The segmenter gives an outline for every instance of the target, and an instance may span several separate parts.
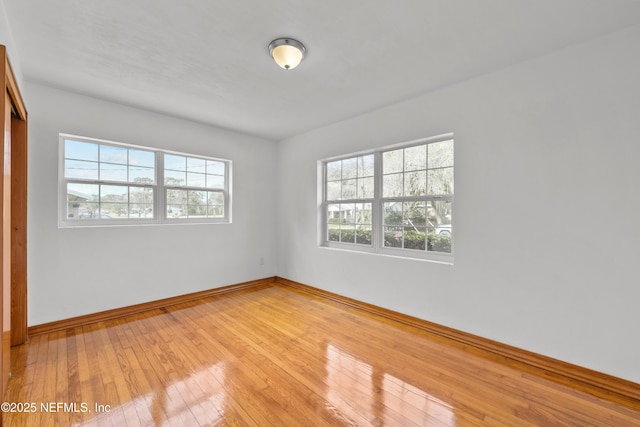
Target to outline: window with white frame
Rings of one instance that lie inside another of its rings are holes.
[[[333,161],[326,163],[326,190],[327,240],[332,241],[360,244],[371,244],[372,218],[372,210],[374,195],[374,155],[366,155]]]
[[[220,219],[225,217],[225,177],[226,165],[224,161],[173,154],[164,154],[164,176],[166,215],[166,219],[187,218],[215,218]]]
[[[372,151],[322,161],[321,241],[324,246],[352,249],[402,256],[450,261],[452,256],[454,176],[454,142],[451,134],[443,136],[423,139]]]
[[[94,139],[60,134],[59,222],[60,227],[96,225],[118,225],[196,222],[230,222],[230,161],[226,160],[173,152]]]

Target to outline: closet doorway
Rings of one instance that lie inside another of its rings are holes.
[[[2,327],[2,342],[0,362],[1,381],[0,390],[3,397],[10,373],[11,353],[11,346],[24,343],[27,339],[27,114],[22,97],[8,59],[5,46],[0,45],[0,77],[4,83],[3,95],[0,104],[0,117],[2,117],[2,145],[0,151],[0,165],[2,169],[0,176],[0,211],[2,219],[0,230],[0,264],[2,289],[0,293],[0,316]]]

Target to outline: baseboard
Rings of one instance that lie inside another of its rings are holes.
[[[28,336],[32,336],[49,333],[76,327],[113,319],[179,304],[205,298],[273,284],[276,278],[274,277],[260,279],[192,293],[138,304],[104,311],[37,325],[28,327]]]
[[[399,322],[484,352],[504,362],[517,365],[520,369],[528,367],[529,372],[572,387],[596,396],[617,400],[622,399],[634,401],[635,405],[640,403],[640,384],[555,359],[458,330],[387,309],[353,299],[280,277],[276,277],[277,284],[298,290],[360,310],[387,319]]]

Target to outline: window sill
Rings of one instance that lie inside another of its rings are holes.
[[[452,266],[454,265],[454,258],[453,254],[439,253],[427,253],[423,252],[413,253],[408,253],[404,250],[400,249],[386,248],[376,250],[375,248],[369,246],[361,247],[354,247],[348,244],[332,243],[324,243],[317,246],[321,249],[357,253],[394,258],[408,260],[412,260]]]

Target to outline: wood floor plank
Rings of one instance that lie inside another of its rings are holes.
[[[31,413],[4,413],[5,426],[206,426],[486,426],[640,426],[640,402],[623,402],[590,395],[493,357],[407,325],[385,319],[297,290],[293,291],[277,286],[266,286],[215,296],[35,337],[26,344],[13,349],[12,375],[7,390],[7,402],[36,402],[38,410]],[[60,412],[45,412],[40,405],[52,403],[68,404]],[[89,411],[72,411],[72,404],[88,405]]]

